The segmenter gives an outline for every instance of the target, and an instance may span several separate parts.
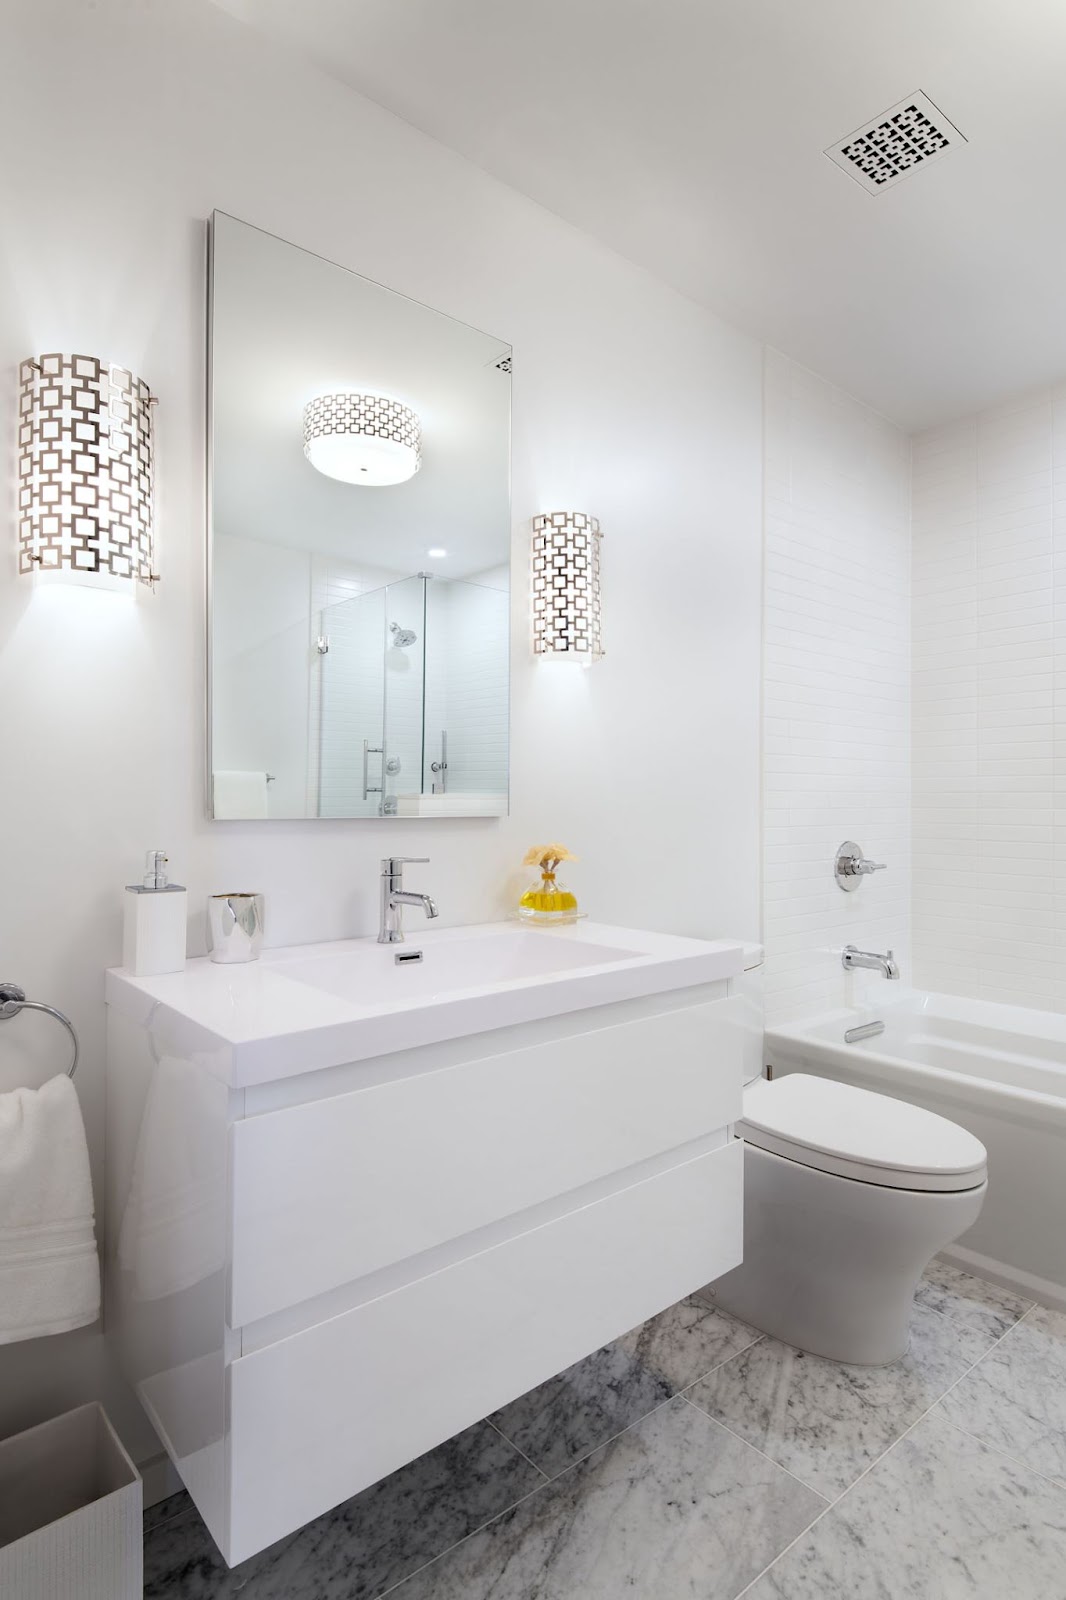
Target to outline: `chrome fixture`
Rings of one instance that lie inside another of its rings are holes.
[[[397,952],[394,956],[394,963],[398,965],[421,964],[423,961],[423,951],[421,949],[401,952]]]
[[[844,1039],[846,1043],[857,1043],[884,1033],[886,1024],[882,1021],[872,1021],[844,1031]]]
[[[865,858],[862,847],[853,841],[847,839],[839,846],[834,863],[834,874],[837,885],[846,892],[853,892],[860,887],[864,876],[869,875],[879,870],[885,870],[887,864],[872,861]]]
[[[414,630],[401,627],[396,621],[389,623],[389,629],[392,635],[392,645],[397,648],[406,648],[414,644],[418,637]]]
[[[68,1077],[73,1077],[79,1060],[79,1044],[75,1029],[69,1018],[59,1010],[49,1005],[27,999],[25,990],[13,982],[0,981],[0,1021],[8,1020],[18,1015],[24,1010],[35,1010],[45,1013],[62,1023],[69,1033],[73,1048],[73,1057],[67,1072]]]
[[[402,870],[404,865],[410,863],[426,864],[429,858],[383,858],[381,864],[380,921],[378,937],[378,943],[398,943],[404,940],[402,925],[402,907],[407,904],[420,906],[429,920],[438,917],[438,909],[433,899],[425,894],[405,891],[402,886]]]
[[[866,969],[878,971],[888,980],[899,980],[900,972],[891,949],[885,954],[861,951],[853,945],[849,944],[843,948],[841,960],[845,970]]]
[[[431,786],[432,794],[443,794],[447,792],[448,748],[447,731],[442,729],[441,736],[441,758],[430,763],[430,769],[434,776]]]
[[[385,764],[385,754],[383,746],[372,746],[368,739],[363,739],[362,771],[362,798],[365,802],[371,794],[383,794],[384,790],[383,783],[376,785],[369,785],[369,758],[371,754],[377,754],[383,756],[383,771]]]

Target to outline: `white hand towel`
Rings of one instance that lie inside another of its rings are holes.
[[[86,1138],[76,1090],[67,1076],[57,1076],[37,1090],[21,1088],[0,1096],[0,1344],[63,1332],[95,1321],[100,1313],[100,1270],[94,1231],[93,1200]]]
[[[258,819],[268,817],[267,776],[266,771],[214,771],[213,778],[214,813],[215,819]]]

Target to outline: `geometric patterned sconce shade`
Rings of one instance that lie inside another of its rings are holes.
[[[534,516],[531,553],[532,625],[533,654],[536,658],[567,660],[589,665],[603,655],[600,574],[602,537],[597,519],[581,512],[556,512]]]
[[[153,398],[147,385],[127,370],[89,356],[52,353],[21,362],[18,428],[19,573],[67,571],[111,580],[127,579],[154,584],[153,467]]]

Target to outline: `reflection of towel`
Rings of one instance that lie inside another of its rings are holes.
[[[226,1086],[202,1069],[180,1058],[163,1057],[154,1072],[140,1131],[131,1184],[120,1229],[118,1253],[121,1267],[134,1274],[133,1294],[137,1300],[154,1300],[185,1290],[219,1270],[224,1265]]]
[[[267,775],[265,771],[214,771],[213,778],[214,813],[215,819],[258,819],[268,817],[267,790]]]
[[[76,1091],[68,1076],[57,1076],[37,1090],[21,1088],[0,1096],[0,1344],[63,1332],[93,1322],[100,1314],[100,1274],[94,1231],[93,1200],[86,1138]]]

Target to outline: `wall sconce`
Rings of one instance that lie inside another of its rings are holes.
[[[50,353],[21,362],[18,427],[19,573],[69,571],[116,588],[131,580],[154,585],[153,456],[153,398],[147,384],[129,371],[90,356]]]
[[[408,480],[419,471],[421,464],[421,425],[419,416],[410,408],[386,397],[365,393],[332,393],[312,399],[303,410],[304,453],[309,462],[323,474],[348,483],[369,486],[392,486]]]
[[[532,640],[534,657],[542,659],[563,659],[590,665],[603,655],[601,615],[600,560],[602,537],[598,520],[582,512],[556,512],[534,516],[531,552]]]

